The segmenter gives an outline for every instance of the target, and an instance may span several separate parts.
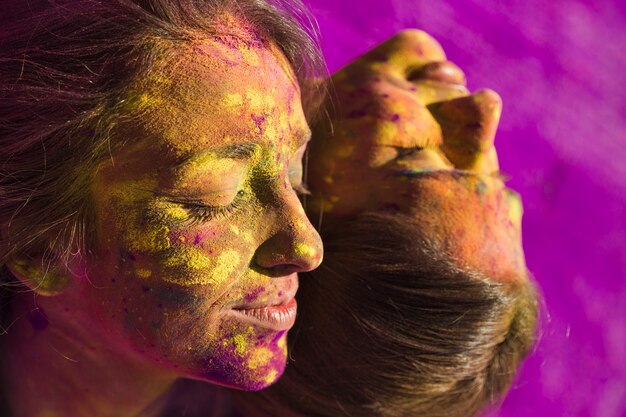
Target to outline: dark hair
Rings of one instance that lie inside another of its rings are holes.
[[[471,417],[489,404],[495,403],[507,391],[522,360],[533,346],[538,307],[536,290],[530,280],[495,280],[480,273],[461,269],[443,254],[439,243],[421,234],[419,224],[406,215],[394,213],[365,213],[349,221],[327,224],[322,234],[325,242],[325,259],[321,267],[302,278],[299,298],[303,299],[296,328],[290,333],[292,361],[280,381],[268,390],[254,394],[237,393],[238,405],[246,416],[316,417],[361,416],[400,417]]]
[[[325,67],[316,39],[316,30],[306,9],[298,0],[14,0],[4,3],[0,26],[0,224],[4,224],[0,264],[13,255],[64,256],[88,247],[92,222],[88,196],[92,176],[98,163],[108,156],[114,143],[110,139],[116,124],[124,115],[124,105],[131,84],[147,74],[156,62],[167,58],[161,43],[230,35],[217,32],[215,18],[219,13],[228,12],[245,19],[265,39],[274,41],[282,50],[295,71],[303,91],[303,101],[320,102],[314,96],[321,91],[311,82],[325,75]]]

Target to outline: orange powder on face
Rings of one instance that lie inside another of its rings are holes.
[[[521,204],[516,194],[506,188],[500,179],[488,176],[471,174],[460,171],[435,171],[416,176],[411,182],[414,187],[410,212],[420,225],[424,236],[440,244],[445,251],[462,266],[482,272],[496,280],[523,279],[526,275],[526,268],[521,240]]]

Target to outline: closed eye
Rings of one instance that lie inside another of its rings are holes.
[[[423,148],[422,147],[418,147],[406,148],[396,147],[397,155],[396,159],[397,159],[413,155],[414,154],[423,150]]]
[[[244,207],[247,194],[245,190],[239,190],[232,202],[226,205],[214,206],[216,205],[209,205],[199,200],[187,199],[179,199],[175,198],[169,199],[166,201],[182,206],[187,212],[192,222],[193,223],[209,221],[218,218],[225,217],[235,212]]]

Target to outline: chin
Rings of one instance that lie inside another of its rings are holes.
[[[265,388],[276,382],[282,375],[285,369],[287,360],[286,332],[279,332],[269,341],[261,339],[245,345],[245,351],[239,344],[224,342],[218,351],[204,358],[203,372],[193,378],[231,388],[246,391],[257,391]]]

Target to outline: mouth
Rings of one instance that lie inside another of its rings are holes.
[[[234,316],[253,325],[276,331],[284,331],[288,330],[294,325],[297,313],[297,303],[295,297],[291,298],[279,304],[252,306],[245,306],[235,307],[230,310]]]

